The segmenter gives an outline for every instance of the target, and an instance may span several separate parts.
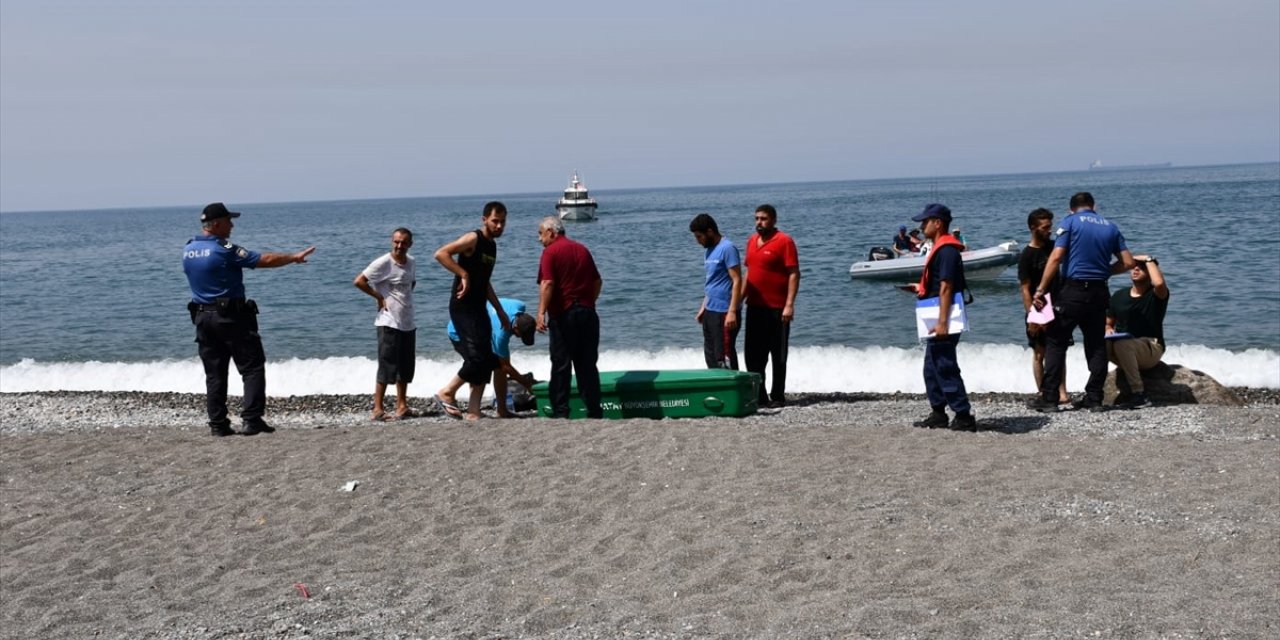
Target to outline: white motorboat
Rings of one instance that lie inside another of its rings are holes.
[[[966,281],[993,280],[1009,266],[1017,263],[1022,248],[1015,240],[989,247],[961,252],[964,268]],[[869,279],[892,280],[907,282],[918,279],[922,273],[925,265],[926,256],[911,256],[907,257],[880,259],[871,259],[853,263],[849,271],[851,279]],[[883,253],[875,251],[880,247],[872,250],[872,254]]]
[[[597,201],[589,195],[586,185],[581,180],[576,169],[572,175],[568,186],[565,190],[563,195],[557,202],[556,208],[559,216],[562,220],[592,220],[596,218]]]

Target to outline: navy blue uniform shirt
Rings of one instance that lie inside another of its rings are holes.
[[[936,297],[940,296],[940,288],[943,281],[951,281],[953,295],[966,288],[961,253],[957,246],[948,245],[938,248],[929,267],[929,279],[926,285],[925,298]]]
[[[216,298],[244,299],[245,295],[242,274],[244,268],[256,268],[261,257],[259,253],[235,245],[226,240],[210,235],[202,235],[190,240],[184,249],[183,258],[183,268],[188,280],[194,302],[202,304],[213,304]]]

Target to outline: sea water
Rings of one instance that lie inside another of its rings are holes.
[[[847,269],[873,246],[889,244],[897,228],[931,201],[948,204],[971,247],[1027,240],[1026,213],[1042,205],[1061,217],[1073,192],[1091,191],[1102,214],[1120,226],[1133,252],[1157,255],[1173,292],[1164,331],[1170,348],[1165,360],[1202,370],[1228,385],[1280,387],[1280,253],[1270,247],[1280,212],[1280,163],[1118,171],[592,191],[601,203],[597,222],[567,223],[568,235],[591,248],[605,283],[600,301],[602,370],[702,368],[701,329],[693,319],[702,297],[703,251],[687,228],[696,213],[709,212],[740,249],[753,229],[753,208],[767,202],[778,207],[778,227],[793,236],[799,249],[802,274],[788,364],[789,392],[922,392],[921,347],[915,335],[912,296],[885,282],[850,281]],[[0,391],[115,390],[203,392],[203,377],[186,308],[189,294],[179,258],[184,243],[199,231],[200,203],[180,207],[0,214]],[[451,275],[433,260],[434,249],[479,226],[484,201],[502,199],[510,212],[493,281],[499,296],[520,298],[536,309],[537,222],[553,212],[558,192],[265,204],[227,203],[243,213],[231,240],[254,250],[290,252],[316,245],[308,264],[245,272],[246,290],[259,302],[270,395],[370,392],[375,373],[374,301],[351,285],[368,262],[388,250],[391,230],[404,225],[415,233],[419,373],[411,390],[428,395],[456,371],[459,362],[444,332]],[[975,301],[968,309],[972,330],[961,341],[958,355],[968,387],[975,391],[1031,392],[1033,387],[1015,266],[994,282],[971,285]],[[550,371],[545,335],[532,348],[513,343],[515,365],[545,379]],[[1082,389],[1086,370],[1079,346],[1068,354],[1068,386]],[[1113,290],[1128,285],[1126,273],[1112,279]]]

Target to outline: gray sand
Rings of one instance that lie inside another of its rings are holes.
[[[975,434],[910,428],[928,407],[912,396],[808,396],[781,411],[740,419],[573,422],[530,419],[463,424],[433,413],[420,419],[380,424],[367,421],[367,397],[272,398],[269,417],[276,434],[218,439],[206,435],[199,397],[170,394],[0,394],[0,633],[6,637],[233,638],[371,637],[436,638],[847,638],[1007,637],[1012,638],[1259,638],[1280,636],[1280,406],[1264,391],[1240,408],[1189,406],[1097,414],[1034,415],[1011,396],[983,396],[974,404],[987,431]]]

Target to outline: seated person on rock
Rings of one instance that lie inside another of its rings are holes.
[[[1140,408],[1152,405],[1145,391],[1141,372],[1158,365],[1165,351],[1163,324],[1170,293],[1157,260],[1147,254],[1133,257],[1137,264],[1130,272],[1132,286],[1115,292],[1111,297],[1106,323],[1108,360],[1118,366],[1131,391],[1128,401],[1123,406],[1127,408]]]

